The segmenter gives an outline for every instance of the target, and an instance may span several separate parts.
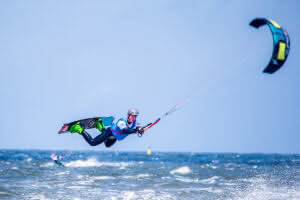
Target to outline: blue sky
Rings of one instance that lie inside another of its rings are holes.
[[[283,2],[278,0],[260,1],[256,0],[238,1],[205,0],[199,1],[34,1],[17,1],[0,1],[0,55],[1,133],[0,148],[71,149],[105,150],[104,146],[91,147],[78,135],[58,135],[57,132],[63,123],[89,117],[113,115],[117,117],[125,116],[129,107],[136,106],[140,111],[139,121],[146,124],[161,115],[185,96],[189,97],[183,108],[166,118],[140,138],[132,136],[114,146],[109,150],[145,150],[150,145],[154,151],[232,152],[300,153],[300,111],[299,107],[300,93],[298,87],[300,85],[298,61],[300,27],[298,13],[300,9],[300,4],[297,0]],[[291,51],[285,66],[274,75],[263,74],[262,70],[268,64],[272,51],[272,39],[267,26],[257,30],[247,25],[254,17],[264,17],[273,19],[288,30],[291,38]],[[93,136],[98,133],[92,130]]]

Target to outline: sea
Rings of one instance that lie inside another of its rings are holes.
[[[169,152],[152,152],[151,156],[143,152],[118,152],[96,151],[61,151],[39,150],[0,150],[0,200],[110,200],[210,200],[300,200],[300,154],[250,154],[228,153],[191,153]],[[63,156],[64,167],[55,164],[50,156],[54,153]]]

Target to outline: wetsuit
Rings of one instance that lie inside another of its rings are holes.
[[[130,124],[128,124],[127,120],[121,119],[116,123],[112,125],[112,127],[102,129],[100,134],[94,138],[93,138],[84,130],[83,129],[82,135],[87,142],[92,146],[95,146],[100,144],[104,142],[107,148],[112,146],[117,140],[121,140],[123,139],[130,134],[137,133],[137,130],[136,121],[135,121]]]
[[[58,160],[54,160],[55,163],[60,166],[64,167],[64,165]]]
[[[100,134],[94,138],[93,138],[84,130],[82,133],[82,135],[87,142],[92,146],[95,146],[100,144],[104,142],[106,147],[110,147],[111,146],[115,143],[117,139],[114,137],[109,129],[105,129],[103,128]]]
[[[61,157],[56,155],[55,155],[51,156],[51,157],[56,164],[60,166],[64,167],[63,163],[61,161]]]

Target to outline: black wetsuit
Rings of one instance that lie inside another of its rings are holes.
[[[113,135],[110,129],[104,129],[104,127],[101,131],[101,134],[100,134],[94,138],[93,138],[84,130],[82,133],[82,135],[87,142],[92,146],[95,146],[100,144],[104,142],[106,147],[108,148],[112,146],[117,140]],[[135,133],[138,131],[135,129],[124,129],[121,131],[125,134],[130,134]]]
[[[55,163],[60,166],[64,167],[64,165],[60,162],[62,161],[56,160],[54,160]]]
[[[117,139],[114,137],[109,129],[102,129],[101,134],[100,134],[94,138],[93,138],[84,130],[82,133],[82,135],[87,142],[92,146],[95,146],[100,144],[104,142],[105,142],[105,146],[108,147],[112,146],[116,141]]]

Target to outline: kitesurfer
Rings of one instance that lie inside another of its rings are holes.
[[[51,154],[51,157],[52,159],[55,163],[56,164],[59,166],[64,166],[62,162],[61,161],[63,158],[64,157],[59,155],[53,154]]]
[[[107,148],[112,146],[118,139],[118,141],[122,140],[128,136],[128,135],[136,133],[142,134],[144,133],[144,129],[139,126],[136,120],[137,116],[139,115],[139,111],[135,108],[130,108],[128,111],[127,115],[127,119],[120,118],[116,123],[113,123],[111,127],[105,128],[102,122],[101,117],[96,123],[96,127],[101,133],[97,136],[94,138],[83,128],[80,125],[80,123],[77,123],[72,126],[69,131],[72,133],[77,133],[81,134],[86,141],[88,143],[92,146],[95,146],[100,144],[104,142],[104,143]]]

